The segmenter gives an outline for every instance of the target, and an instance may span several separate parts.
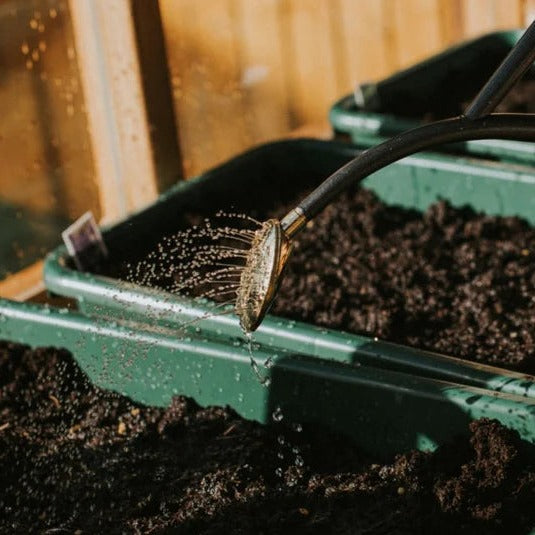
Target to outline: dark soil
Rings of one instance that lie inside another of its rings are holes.
[[[370,336],[480,362],[535,374],[535,230],[525,221],[512,217],[493,217],[477,213],[469,208],[454,208],[446,202],[435,203],[424,213],[387,205],[367,190],[356,188],[344,194],[312,221],[294,242],[294,249],[271,312],[284,317]],[[275,210],[263,211],[253,214],[260,219],[283,216],[304,193]],[[124,266],[107,270],[115,276],[125,279],[128,271]],[[152,285],[166,289],[170,281],[159,277]],[[162,242],[164,253],[169,245]],[[168,278],[172,271],[163,269]]]
[[[459,97],[454,88],[450,95],[434,96],[427,96],[419,101],[409,102],[398,101],[386,102],[381,112],[386,113],[391,113],[402,116],[419,119],[426,123],[460,115],[465,111],[473,99],[465,100]],[[520,80],[508,93],[494,111],[496,113],[535,113],[535,80],[532,75],[528,78]],[[477,92],[472,96],[475,98]]]
[[[497,106],[495,112],[500,113],[535,113],[535,79],[520,80],[504,98],[502,102]]]
[[[176,398],[168,409],[141,407],[127,398],[92,387],[67,351],[29,348],[4,342],[0,346],[0,532],[5,533],[232,533],[487,533],[526,533],[535,522],[535,457],[531,446],[521,441],[516,433],[486,419],[471,424],[469,436],[430,454],[410,452],[385,465],[374,464],[345,439],[308,429],[299,432],[278,425],[269,429],[240,418],[224,408],[200,408],[187,398]],[[295,463],[298,454],[305,463]]]
[[[329,207],[300,234],[273,308],[273,313],[321,325],[379,337],[391,341],[535,374],[535,230],[518,218],[493,217],[479,214],[468,208],[456,209],[444,202],[432,205],[424,214],[386,205],[370,192],[361,189],[347,193]]]

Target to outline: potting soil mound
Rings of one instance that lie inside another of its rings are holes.
[[[0,532],[5,533],[238,533],[387,533],[525,533],[535,521],[535,456],[532,447],[494,421],[482,420],[471,424],[469,436],[430,454],[410,452],[382,465],[360,454],[348,440],[305,428],[301,432],[284,428],[282,424],[269,429],[242,419],[227,408],[201,408],[189,399],[177,397],[168,409],[142,407],[121,396],[92,387],[69,353],[62,350],[36,349],[0,341]]]
[[[293,251],[271,312],[277,315],[435,351],[467,359],[535,374],[535,230],[527,223],[517,218],[492,217],[477,213],[469,208],[455,208],[445,202],[434,203],[425,213],[386,205],[368,190],[357,188],[343,194],[311,222],[296,238]],[[111,275],[132,280],[144,274],[143,270],[128,270],[124,265],[107,269]],[[261,219],[283,216],[293,205],[295,199],[274,211],[259,210],[254,216]],[[173,246],[173,240],[162,241],[159,250],[166,254]],[[165,289],[170,286],[168,279],[152,280],[152,285]]]
[[[329,327],[343,329],[438,352],[535,374],[535,230],[518,218],[493,217],[479,214],[468,208],[454,208],[446,202],[435,203],[423,214],[413,211],[385,205],[372,193],[361,189],[344,195],[331,205],[299,235],[272,311],[276,314]]]

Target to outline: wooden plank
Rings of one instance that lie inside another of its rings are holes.
[[[437,16],[438,14],[440,28],[441,42],[444,47],[450,46],[463,40],[464,36],[462,5],[463,0],[439,0]]]
[[[291,68],[293,74],[291,79],[292,87],[290,98],[290,106],[298,124],[295,126],[308,122],[318,122],[326,117],[328,106],[338,96],[336,80],[336,69],[329,29],[325,24],[329,19],[329,0],[321,0],[311,3],[307,0],[288,0],[289,5],[290,29],[290,44],[294,52],[294,62]]]
[[[70,7],[87,113],[103,219],[109,221],[122,217],[152,201],[156,196],[158,191],[156,170],[153,159],[150,131],[144,99],[140,68],[138,60],[132,10],[129,0],[108,0],[104,2],[94,2],[90,0],[70,0]]]
[[[244,119],[246,111],[244,103],[244,96],[240,88],[241,67],[237,36],[238,30],[237,11],[238,7],[237,0],[206,0],[198,5],[199,15],[196,19],[199,24],[198,39],[202,39],[202,49],[201,63],[204,82],[203,88],[206,92],[206,106],[202,113],[206,113],[208,133],[213,137],[215,151],[209,156],[208,165],[211,167],[224,161],[241,151],[250,143]]]
[[[518,27],[522,27],[524,22],[523,17],[523,9],[522,0],[494,0],[494,27],[497,29],[513,29]]]
[[[490,31],[495,28],[496,21],[493,6],[493,0],[464,0],[463,7],[463,25],[464,35],[467,37],[474,37],[486,32]]]
[[[244,115],[246,132],[250,137],[250,141],[256,144],[279,137],[290,129],[289,117],[286,112],[288,102],[283,63],[284,52],[280,38],[279,15],[279,0],[238,0],[237,9],[238,21],[237,44],[241,63],[240,82],[245,110]]]
[[[400,65],[400,61],[398,51],[398,40],[397,23],[395,17],[391,15],[393,0],[381,0],[382,14],[382,18],[383,22],[382,27],[382,38],[384,42],[388,73],[399,69]]]
[[[283,0],[279,5],[277,22],[279,29],[279,37],[283,53],[281,68],[285,82],[286,94],[286,111],[290,129],[296,128],[300,123],[297,110],[294,106],[294,102],[298,100],[299,96],[296,82],[297,74],[294,67],[296,63],[296,51],[293,42],[292,15],[292,6],[289,1]]]
[[[297,128],[292,130],[284,135],[285,138],[293,139],[306,138],[312,138],[326,140],[332,139],[333,134],[329,121],[324,121],[319,123],[307,123]]]
[[[525,8],[523,0],[464,0],[463,8],[464,31],[466,36],[471,37],[494,30],[505,29],[512,29],[523,25]]]
[[[440,3],[436,0],[412,0],[408,2],[404,0],[391,1],[392,13],[385,13],[384,16],[393,16],[395,21],[397,38],[396,39],[398,65],[402,67],[408,66],[437,52],[444,46],[441,34],[440,17]]]
[[[236,33],[236,4],[234,0],[206,0],[201,3],[196,0],[161,0],[160,4],[169,59],[174,99],[185,173],[188,177],[197,174],[231,156],[247,145],[244,117],[246,111],[243,105],[244,98],[239,85],[241,68],[239,62]]]
[[[526,27],[530,25],[535,19],[535,0],[524,0],[521,7],[522,11],[522,26]]]
[[[163,22],[170,62],[178,127],[187,175],[191,176],[254,143],[272,139],[302,124],[323,122],[334,99],[351,90],[355,83],[382,78],[395,70],[428,56],[471,35],[509,25],[524,15],[518,6],[527,5],[520,0],[331,0],[206,0],[160,0]]]
[[[135,29],[137,46],[147,117],[158,181],[158,190],[162,192],[182,177],[181,161],[176,123],[175,122],[169,72],[159,5],[157,1],[131,0]]]
[[[45,287],[42,277],[43,265],[43,261],[40,261],[0,281],[0,298],[11,299],[17,301],[24,301],[29,299],[43,291]]]
[[[213,150],[210,138],[204,134],[206,130],[203,109],[204,92],[199,91],[203,84],[202,76],[197,67],[199,53],[197,49],[199,45],[193,31],[196,25],[195,19],[198,14],[196,7],[197,0],[159,0],[165,42],[168,53],[168,61],[171,80],[172,94],[175,112],[175,121],[177,125],[182,161],[183,172],[186,177],[191,177],[204,167],[203,161],[206,154]]]
[[[349,83],[353,89],[359,83],[378,80],[389,74],[392,68],[387,49],[388,37],[384,34],[388,32],[388,27],[384,23],[384,5],[381,1],[367,2],[356,2],[352,0],[340,0],[340,9],[343,14],[342,19],[341,33],[345,50]]]
[[[348,53],[347,42],[344,27],[344,21],[348,15],[343,10],[342,0],[331,0],[328,4],[328,18],[324,23],[329,35],[330,46],[332,50],[332,54],[334,65],[334,77],[337,95],[342,95],[353,89],[350,73],[348,67]]]

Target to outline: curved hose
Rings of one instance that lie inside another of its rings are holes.
[[[308,221],[317,215],[340,193],[352,183],[362,180],[374,172],[398,160],[414,153],[440,144],[480,139],[507,139],[535,141],[535,114],[493,114],[477,119],[469,119],[463,116],[436,122],[407,131],[365,151],[331,175],[304,199],[295,210],[300,211]],[[291,234],[296,232],[302,227],[297,227]]]

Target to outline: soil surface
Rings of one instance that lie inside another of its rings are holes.
[[[535,230],[520,218],[486,216],[468,208],[454,208],[446,202],[435,203],[424,213],[384,204],[369,190],[356,188],[344,194],[315,218],[294,242],[294,249],[271,312],[279,316],[352,332],[524,372],[535,374]],[[301,192],[295,198],[274,210],[259,210],[253,215],[261,220],[284,215],[305,193]],[[128,271],[125,266],[110,268],[105,272],[121,278],[143,275],[154,266],[164,262],[163,258],[157,261],[150,260],[148,270]],[[162,269],[168,279],[156,274],[150,285],[166,289],[170,286],[171,269]],[[162,241],[160,251],[173,261],[170,252],[176,240]]]
[[[458,209],[444,202],[435,203],[424,213],[388,206],[368,191],[360,189],[343,195],[321,214],[299,235],[272,311],[276,314],[325,326],[379,337],[390,341],[535,374],[535,230],[518,218],[493,217],[479,214],[468,208]]]
[[[397,457],[388,464],[379,464],[361,454],[348,440],[311,429],[288,429],[281,423],[268,428],[244,420],[225,408],[201,408],[189,399],[177,397],[168,409],[142,407],[121,396],[92,387],[69,353],[62,350],[36,349],[0,341],[0,533],[214,533],[372,533],[376,534],[427,533],[526,533],[535,522],[535,456],[532,447],[492,420],[472,422],[468,436],[431,454],[412,452]]]

